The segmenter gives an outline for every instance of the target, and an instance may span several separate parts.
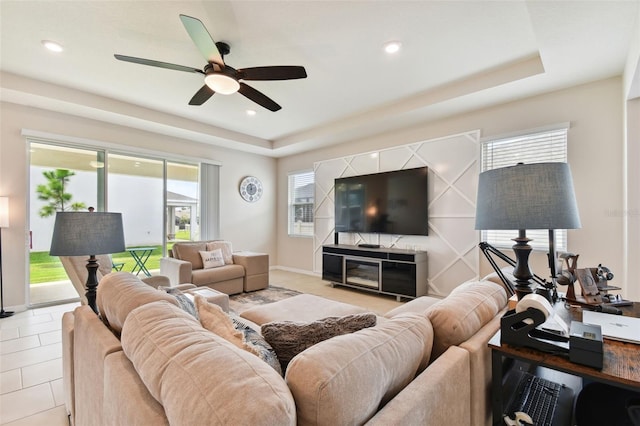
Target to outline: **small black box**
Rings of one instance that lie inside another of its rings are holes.
[[[578,321],[571,321],[569,344],[570,345],[569,354],[570,361],[599,369],[603,368],[603,342],[601,328],[599,325],[586,324]]]

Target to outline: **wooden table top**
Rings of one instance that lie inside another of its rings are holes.
[[[640,391],[640,344],[627,343],[603,338],[603,368],[600,370],[572,362],[565,356],[550,354],[537,350],[500,343],[500,330],[489,340],[489,347],[510,357],[523,360],[572,374],[627,388],[636,391]],[[564,302],[558,302],[554,307],[556,314],[560,315],[569,324],[571,320],[582,321],[582,308],[571,306],[565,307]],[[636,302],[631,306],[619,308],[623,311],[623,315],[640,317],[640,303]]]

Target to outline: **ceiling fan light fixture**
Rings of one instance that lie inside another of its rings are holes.
[[[239,82],[233,78],[224,74],[218,73],[211,73],[205,76],[205,84],[211,88],[214,92],[226,95],[235,93],[239,90],[240,86]]]

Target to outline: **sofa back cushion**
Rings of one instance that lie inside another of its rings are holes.
[[[149,392],[164,408],[170,424],[199,424],[222,425],[242,424],[261,425],[296,425],[296,417],[294,400],[282,377],[272,368],[257,357],[234,346],[220,337],[204,329],[198,321],[171,304],[164,302],[155,302],[140,307],[131,312],[127,318],[122,333],[122,346]]]
[[[208,251],[219,249],[221,250],[224,259],[224,263],[228,265],[234,263],[233,258],[233,250],[231,241],[215,240],[217,241],[211,241],[206,243],[206,247]]]
[[[507,304],[507,294],[501,286],[491,281],[474,281],[465,283],[457,287],[443,300],[429,307],[425,312],[432,324],[434,333],[433,349],[431,355],[432,362],[452,345],[458,345],[467,340],[498,314]]]
[[[408,384],[426,366],[430,354],[433,332],[427,317],[417,314],[406,314],[397,316],[374,327],[361,330],[354,333],[330,338],[311,347],[294,357],[288,367],[285,378],[295,399],[299,425],[326,425],[363,424],[373,416],[381,406],[390,400]]]
[[[136,276],[127,272],[115,272],[107,275],[100,282],[97,291],[97,305],[102,318],[116,334],[120,334],[126,318],[132,310],[144,304],[162,300],[167,301],[175,305],[178,303],[174,296],[158,290],[144,283]]]
[[[199,251],[207,251],[206,246],[206,242],[184,242],[182,243],[175,243],[172,248],[173,257],[177,259],[189,262],[192,264],[192,269],[203,269],[203,262]]]

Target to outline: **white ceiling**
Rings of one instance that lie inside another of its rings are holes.
[[[193,1],[0,1],[2,100],[46,108],[194,140],[277,157],[413,125],[444,116],[622,74],[639,12],[639,1]],[[115,53],[201,68],[207,64],[180,23],[179,13],[201,19],[215,41],[227,41],[232,51],[224,60],[235,68],[271,65],[304,65],[308,79],[266,82],[247,82],[280,104],[283,110],[273,113],[239,95],[215,95],[202,106],[188,106],[188,101],[203,84],[203,76],[116,61]],[[402,41],[402,50],[392,57],[382,52],[383,43],[392,40]],[[63,44],[65,51],[56,55],[44,49],[40,42],[46,38]],[[246,109],[256,109],[257,116],[246,116]]]

